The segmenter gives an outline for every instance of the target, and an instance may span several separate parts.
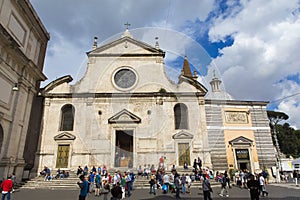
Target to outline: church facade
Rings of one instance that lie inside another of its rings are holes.
[[[40,91],[44,99],[44,106],[40,146],[37,153],[36,162],[39,171],[45,166],[52,168],[76,169],[80,165],[105,165],[109,168],[136,168],[140,165],[151,164],[157,165],[161,156],[165,157],[166,166],[182,166],[186,161],[191,167],[194,159],[200,157],[203,161],[203,165],[215,170],[228,170],[229,168],[255,170],[275,165],[275,157],[266,110],[267,102],[239,101],[233,100],[225,95],[223,99],[219,97],[221,81],[214,77],[211,83],[211,92],[198,82],[196,72],[192,73],[186,56],[183,63],[182,71],[177,84],[167,78],[164,66],[165,52],[159,48],[158,42],[153,46],[134,39],[127,28],[121,38],[98,47],[95,40],[93,50],[87,53],[88,59],[87,69],[82,79],[71,86],[72,76],[65,76],[53,81]]]

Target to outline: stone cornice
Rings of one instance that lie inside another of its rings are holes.
[[[211,104],[212,105],[231,105],[248,106],[265,106],[270,102],[266,101],[250,101],[234,100],[215,100],[205,99],[205,104],[207,105]]]
[[[29,59],[27,57],[20,49],[20,47],[19,45],[11,35],[7,31],[0,23],[0,38],[4,37],[5,39],[1,41],[7,42],[7,43],[10,47],[10,49],[19,57],[15,58],[14,56],[14,59],[18,59],[20,63],[21,61],[23,66],[24,65],[25,65],[32,76],[34,77],[35,81],[42,81],[47,79],[47,78],[39,68]]]
[[[195,93],[191,92],[186,92],[174,93],[168,92],[164,93],[154,92],[148,92],[146,93],[60,93],[44,94],[44,97],[49,98],[90,98],[88,97],[97,98],[129,98],[127,97],[133,98],[152,97],[176,97],[174,98],[181,97],[204,97],[206,93],[198,92]]]
[[[187,82],[188,84],[192,85],[199,90],[200,90],[204,93],[207,93],[208,91],[203,85],[196,80],[193,79],[189,77],[183,76],[185,75],[180,75],[179,78],[179,83],[183,82]]]
[[[28,21],[28,23],[32,23],[34,25],[30,26],[35,29],[37,33],[39,33],[40,36],[44,36],[48,41],[50,39],[50,35],[47,31],[45,27],[37,14],[35,10],[31,4],[28,0],[23,0],[25,1],[14,1],[21,7],[19,8],[23,10]],[[38,27],[40,28],[37,28]]]
[[[53,81],[39,91],[43,94],[51,90],[61,84],[66,83],[64,82],[68,83],[72,81],[73,79],[70,75],[66,75],[66,76],[61,77]]]
[[[129,37],[123,37],[119,39],[114,41],[107,44],[105,44],[89,52],[87,52],[88,57],[93,56],[102,56],[101,53],[102,52],[105,50],[122,43],[125,42],[129,42],[134,44],[150,52],[149,53],[147,56],[152,56],[152,55],[156,56],[160,56],[165,57],[165,52],[160,49],[157,49],[153,47],[148,44],[134,39]],[[137,55],[146,56],[143,54],[104,54],[102,55],[106,57],[111,56],[130,55],[128,56]]]
[[[142,53],[143,54],[133,53],[119,54],[113,53],[111,54],[94,54],[91,56],[98,57],[151,57],[164,56],[164,54],[162,53],[154,53],[148,54]]]

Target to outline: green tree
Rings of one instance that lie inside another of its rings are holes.
[[[269,119],[271,129],[275,128],[273,127],[276,126],[280,121],[284,120],[286,120],[290,117],[288,115],[282,112],[272,111],[267,111],[267,115]]]
[[[278,123],[284,120],[286,120],[290,117],[288,115],[282,112],[271,111],[267,111],[267,113],[272,134],[273,143],[277,149],[278,147],[282,153],[288,156],[292,156],[296,158],[300,156],[300,130],[296,130],[287,123],[285,123],[282,125]]]
[[[297,135],[297,131],[294,130],[294,128],[290,127],[290,124],[286,123],[282,125],[277,125],[276,130],[277,128],[277,132],[278,142],[282,153],[283,153],[288,156],[299,157],[299,150],[300,142],[299,135]]]

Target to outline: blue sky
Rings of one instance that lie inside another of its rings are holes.
[[[101,1],[93,0],[84,3],[79,0],[56,0],[48,1],[30,0],[51,36],[48,47],[44,71],[48,79],[43,85],[67,74],[71,74],[76,82],[84,73],[87,59],[85,52],[91,50],[94,35],[98,36],[99,43],[104,43],[110,39],[118,37],[126,30],[124,25],[127,21],[131,24],[130,30],[134,37],[151,45],[155,44],[154,38],[158,35],[160,48],[166,51],[166,68],[171,78],[177,77],[180,72],[183,56],[187,55],[192,67],[200,74],[202,82],[209,89],[208,83],[212,76],[212,71],[216,71],[223,84],[225,90],[237,100],[247,100],[270,101],[268,108],[287,113],[291,117],[288,121],[293,127],[300,128],[300,73],[300,0],[294,0],[272,0],[268,1],[254,0],[192,0],[188,1],[170,0],[137,1],[129,0],[120,1],[114,0]]]

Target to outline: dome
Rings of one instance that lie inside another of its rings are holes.
[[[214,92],[210,91],[210,93],[209,91],[205,97],[205,99],[218,100],[234,100],[232,96],[228,93],[224,91],[216,91]]]
[[[228,93],[222,90],[220,86],[222,82],[222,81],[217,78],[215,74],[214,73],[214,77],[213,77],[211,82],[210,83],[211,87],[211,91],[209,91],[205,97],[205,99],[220,100],[233,100],[233,97]]]

